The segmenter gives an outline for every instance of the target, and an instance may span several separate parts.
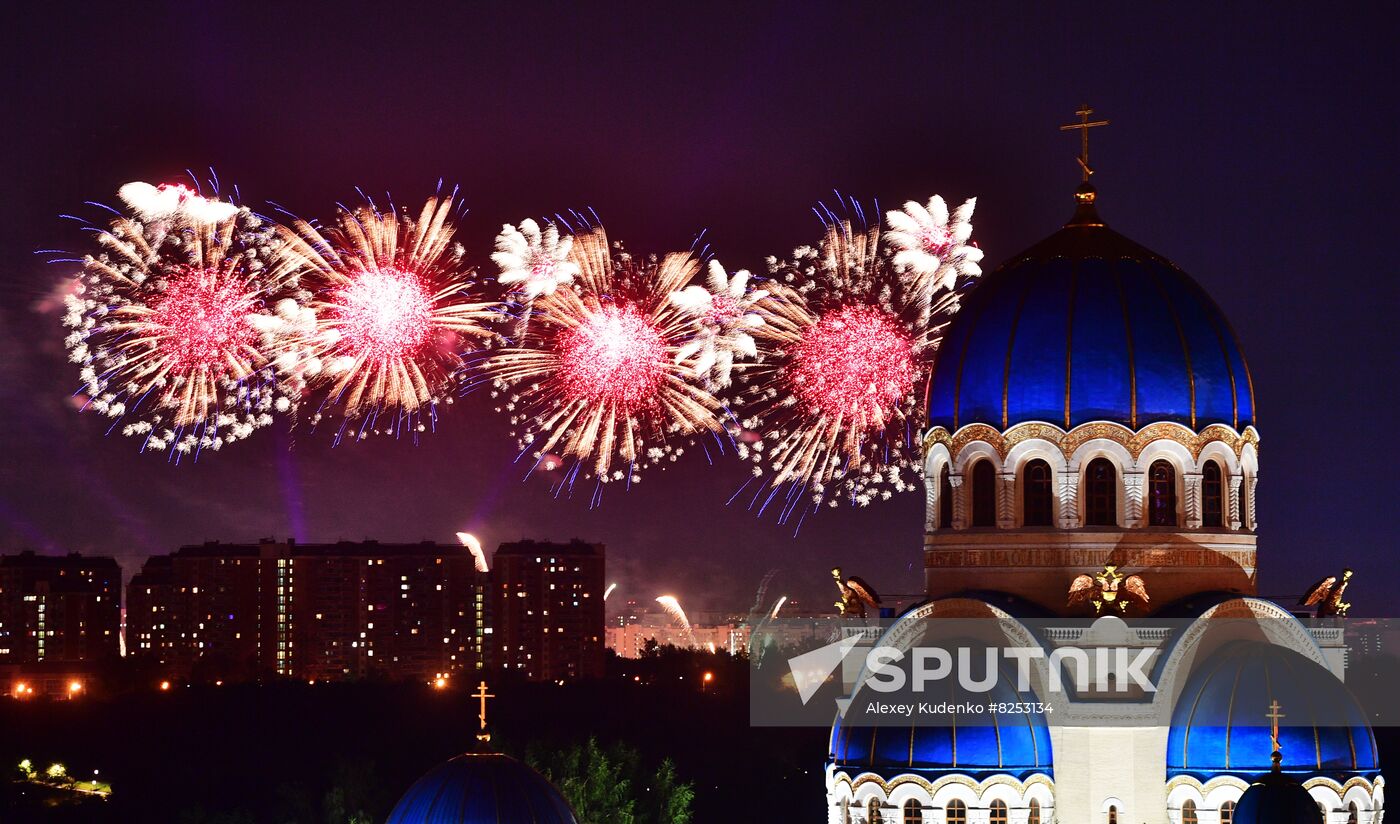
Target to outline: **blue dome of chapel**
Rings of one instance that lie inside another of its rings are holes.
[[[1038,773],[1053,777],[1053,754],[1046,714],[1012,710],[1038,700],[1033,692],[1019,692],[1015,687],[1015,668],[1000,667],[999,677],[987,691],[975,692],[965,689],[956,678],[949,678],[928,692],[891,699],[899,702],[910,698],[959,709],[935,717],[917,716],[902,722],[866,723],[857,706],[873,697],[871,691],[858,691],[845,719],[837,717],[828,743],[831,762],[836,768],[887,775],[919,774],[930,780],[945,773],[980,777],[1010,775],[1022,780]],[[963,708],[999,705],[1007,710],[974,712]]]
[[[1227,644],[1195,667],[1174,707],[1167,745],[1167,776],[1193,775],[1204,779],[1224,773],[1249,779],[1272,771],[1273,740],[1268,714],[1275,700],[1284,716],[1279,730],[1282,774],[1303,780],[1315,776],[1329,776],[1343,783],[1352,776],[1373,777],[1379,770],[1377,745],[1366,718],[1344,684],[1328,670],[1294,651],[1263,642],[1238,641]]]
[[[952,431],[971,423],[985,423],[1002,430],[1026,421],[1050,422],[1066,429],[1091,421],[1115,421],[1136,430],[1152,422],[1175,421],[1197,431],[1216,422],[1241,430],[1256,421],[1250,372],[1232,327],[1217,305],[1191,277],[1166,259],[1105,226],[1095,211],[1093,188],[1081,187],[1076,215],[1064,228],[1000,266],[971,291],[945,333],[927,395],[929,423]]]
[[[436,767],[421,778],[403,795],[390,814],[387,824],[577,824],[574,813],[559,792],[538,772],[516,759],[498,753],[468,753],[456,757]]]

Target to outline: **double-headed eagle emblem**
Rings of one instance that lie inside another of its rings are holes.
[[[1342,601],[1343,594],[1353,576],[1353,569],[1345,568],[1340,576],[1330,576],[1319,581],[1310,588],[1308,592],[1298,603],[1303,606],[1317,606],[1316,618],[1321,619],[1334,615],[1345,617],[1352,604]]]
[[[1092,576],[1085,574],[1075,578],[1068,592],[1068,605],[1072,606],[1087,601],[1092,602],[1096,614],[1101,613],[1107,605],[1110,612],[1115,608],[1120,612],[1126,612],[1131,602],[1140,602],[1144,608],[1150,601],[1144,580],[1138,575],[1125,576],[1117,571],[1119,565],[1111,563],[1105,565],[1102,571]]]
[[[867,606],[877,609],[880,604],[880,598],[873,588],[857,576],[844,577],[841,568],[837,567],[831,571],[840,593],[840,599],[835,605],[842,616],[865,619]]]

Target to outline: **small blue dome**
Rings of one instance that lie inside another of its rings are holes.
[[[1246,789],[1236,805],[1231,824],[1323,824],[1324,819],[1318,804],[1297,780],[1283,775],[1271,774],[1261,778]]]
[[[1063,229],[999,267],[972,290],[944,335],[926,400],[930,424],[951,430],[977,421],[1003,430],[1025,421],[1049,422],[1067,429],[1091,421],[1115,421],[1136,430],[1152,422],[1175,421],[1198,431],[1211,423],[1224,423],[1240,430],[1256,421],[1250,373],[1233,329],[1220,309],[1196,282],[1168,260],[1105,227],[1089,204]]]
[[[493,753],[470,753],[458,756],[438,766],[419,779],[401,798],[389,816],[387,824],[578,824],[568,804],[556,789],[534,769],[511,757]]]
[[[1026,712],[960,712],[913,719],[907,724],[861,725],[857,706],[871,697],[868,691],[858,692],[846,714],[854,720],[846,726],[839,717],[831,730],[830,751],[833,766],[884,775],[919,774],[931,779],[941,774],[961,774],[979,778],[991,775],[1011,775],[1022,780],[1034,774],[1053,776],[1053,753],[1045,714]],[[920,695],[917,699],[923,702],[985,706],[992,703],[1007,705],[1038,701],[1034,695],[1015,691],[1015,669],[1002,672],[995,685],[985,693],[966,692],[952,677],[939,692]]]
[[[1374,777],[1379,769],[1376,743],[1365,717],[1344,685],[1330,671],[1290,650],[1266,643],[1237,641],[1225,645],[1202,664],[1197,664],[1174,708],[1167,746],[1167,776],[1192,775],[1203,779],[1219,774],[1230,774],[1249,779],[1271,771],[1273,746],[1268,712],[1276,700],[1284,717],[1279,730],[1283,773],[1301,779],[1325,775],[1343,781],[1352,776]]]

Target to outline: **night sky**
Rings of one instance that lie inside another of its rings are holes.
[[[634,252],[684,249],[701,229],[725,265],[761,269],[763,258],[820,237],[810,206],[836,189],[887,206],[933,194],[978,198],[976,234],[991,267],[1053,231],[1070,215],[1077,138],[1057,131],[1084,99],[1113,124],[1092,135],[1102,214],[1114,228],[1174,260],[1206,287],[1234,323],[1254,372],[1261,434],[1261,592],[1290,594],[1348,562],[1362,573],[1349,595],[1376,613],[1382,574],[1393,570],[1396,473],[1383,462],[1397,429],[1396,149],[1400,142],[1392,25],[1364,6],[1218,4],[1115,8],[1076,4],[737,4],[700,10],[679,4],[327,5],[284,3],[257,10],[237,4],[174,2],[159,4],[19,4],[4,21],[4,197],[0,199],[0,549],[114,553],[131,573],[144,556],[193,542],[291,535],[302,541],[451,539],[464,528],[492,544],[525,537],[606,541],[620,595],[645,599],[673,590],[689,609],[746,607],[765,569],[782,568],[775,589],[827,604],[830,566],[839,562],[888,593],[920,590],[921,494],[861,510],[825,509],[799,533],[724,502],[746,477],[746,466],[690,460],[588,510],[588,490],[555,501],[545,480],[527,475],[484,395],[458,402],[420,444],[380,440],[332,449],[327,435],[268,428],[230,450],[175,467],[71,408],[77,370],[65,362],[56,296],[69,269],[45,264],[34,249],[86,250],[84,236],[61,213],[97,214],[83,200],[115,201],[115,188],[129,180],[170,181],[211,165],[255,207],[271,199],[302,215],[326,217],[358,187],[418,202],[442,179],[461,185],[470,211],[460,235],[482,266],[502,222],[591,206]]]

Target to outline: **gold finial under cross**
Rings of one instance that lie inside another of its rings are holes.
[[[1279,738],[1279,721],[1287,716],[1280,712],[1281,707],[1277,700],[1273,700],[1270,706],[1270,711],[1265,717],[1271,720],[1271,735],[1273,747],[1273,757],[1276,764],[1281,760],[1281,744]]]
[[[1106,120],[1095,121],[1091,122],[1088,118],[1094,111],[1085,102],[1075,113],[1081,118],[1079,123],[1064,125],[1060,126],[1061,131],[1079,130],[1081,134],[1081,155],[1077,160],[1082,169],[1083,181],[1087,183],[1094,171],[1089,163],[1089,128],[1109,125],[1110,121]]]
[[[477,692],[472,695],[479,700],[479,731],[476,737],[479,741],[489,742],[491,736],[487,726],[487,700],[496,697],[494,694],[490,694],[487,689],[487,683],[481,680]]]

